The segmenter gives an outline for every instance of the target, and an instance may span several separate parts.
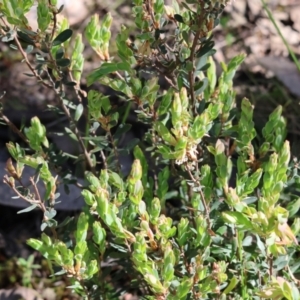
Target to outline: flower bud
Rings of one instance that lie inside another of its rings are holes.
[[[144,189],[141,180],[139,180],[134,183],[135,184],[129,184],[128,188],[129,192],[129,197],[132,202],[136,205],[138,205],[142,199],[144,193]]]
[[[141,163],[139,159],[135,159],[133,163],[132,167],[128,180],[130,184],[134,184],[135,183],[142,178],[142,168]]]
[[[19,179],[18,175],[14,166],[12,162],[12,160],[13,159],[9,158],[6,163],[6,170],[9,174],[11,176],[15,179]]]

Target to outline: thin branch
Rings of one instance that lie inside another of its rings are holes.
[[[201,201],[203,205],[205,213],[205,217],[207,221],[207,225],[209,230],[211,230],[211,225],[209,213],[209,209],[206,202],[205,197],[203,193],[201,184],[200,179],[196,179],[191,172],[189,167],[188,166],[186,162],[185,166],[187,171],[188,172],[191,179],[198,188],[199,189],[199,193],[201,198]]]
[[[7,184],[8,186],[12,188],[15,193],[21,198],[30,204],[35,204],[41,208],[42,209],[41,205],[40,200],[33,199],[29,199],[21,194],[16,188],[14,184],[11,184],[10,180],[9,182],[9,177],[6,175],[4,175],[4,177],[3,182]]]
[[[195,98],[194,83],[194,77],[195,69],[194,65],[195,61],[195,57],[196,49],[198,45],[202,30],[202,23],[204,19],[204,6],[203,4],[199,4],[201,5],[201,12],[197,20],[199,29],[195,33],[192,45],[190,49],[191,51],[189,59],[191,63],[192,67],[191,71],[189,71],[189,75],[190,91],[193,108],[195,109],[196,102]]]
[[[42,202],[40,194],[36,184],[32,177],[30,177],[30,181],[32,185],[34,188],[34,189],[36,196],[40,202]]]
[[[101,157],[103,161],[104,169],[107,170],[108,168],[106,158],[104,153],[103,150],[100,150]]]
[[[57,13],[53,10],[51,10],[51,11],[53,15],[53,24],[51,34],[51,36],[50,40],[53,40],[56,28],[57,28]],[[50,7],[54,6],[53,5],[51,1],[52,0],[48,0],[49,2]]]
[[[119,156],[117,148],[115,145],[114,140],[112,134],[110,130],[107,131],[107,132],[109,136],[113,149],[115,157],[117,161],[117,166],[118,172],[121,172],[121,168]]]
[[[40,82],[45,86],[52,89],[53,87],[49,84],[44,81],[33,67],[29,61],[27,55],[23,49],[19,40],[17,36],[17,34],[15,31],[14,38],[14,39],[16,43],[17,47],[21,54],[25,62],[31,71],[32,73],[38,80]],[[5,25],[6,26],[8,27],[8,25],[4,19],[5,18],[1,17],[0,18]]]
[[[194,82],[194,71],[195,73],[194,60],[195,52],[198,42],[200,35],[200,30],[198,30],[195,35],[194,38],[193,44],[191,48],[191,52],[190,59],[192,66],[192,70],[190,71],[189,72],[190,93],[193,106],[195,108],[196,101],[195,99]]]
[[[4,115],[1,109],[0,112],[0,116],[10,129],[14,132],[27,144],[29,144],[29,142],[25,135],[7,118],[8,117]]]

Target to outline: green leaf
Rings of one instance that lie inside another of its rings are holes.
[[[300,198],[297,199],[293,201],[288,203],[287,208],[287,209],[289,212],[289,217],[292,217],[293,216],[299,211],[300,207]]]
[[[72,131],[72,130],[67,127],[65,127],[65,130],[66,132],[73,140],[78,141],[77,137],[76,136]]]
[[[76,241],[77,243],[81,242],[85,242],[87,234],[88,224],[88,217],[85,213],[81,213],[78,219],[77,224],[77,229],[75,235]]]
[[[223,292],[225,295],[228,294],[235,288],[239,281],[237,278],[238,277],[233,276],[229,284]]]
[[[180,247],[181,247],[186,244],[187,241],[189,237],[190,225],[188,219],[184,218],[181,218],[179,225],[178,223],[178,227],[177,240]]]
[[[157,122],[155,125],[155,129],[164,141],[169,144],[174,146],[177,143],[175,138],[170,132],[166,126],[161,122]]]
[[[223,212],[222,215],[223,219],[227,222],[231,224],[235,224],[239,226],[241,226],[245,229],[249,230],[252,228],[252,224],[251,221],[247,218],[245,214],[238,212]]]
[[[42,252],[41,250],[44,248],[45,248],[42,241],[36,239],[30,238],[32,239],[27,240],[27,244],[34,249],[39,251]]]
[[[78,121],[82,115],[84,108],[82,104],[83,103],[79,103],[76,109],[75,114],[75,118],[74,116],[75,121]]]
[[[116,63],[110,63],[106,62],[102,64],[101,67],[95,70],[87,76],[87,82],[88,86],[89,86],[95,82],[100,79],[104,76],[110,74],[114,72],[121,71],[126,71],[130,73],[132,72],[131,67],[128,63],[124,62]]]
[[[73,31],[71,29],[67,29],[63,31],[53,40],[52,45],[52,47],[57,46],[63,43],[69,39],[71,38]]]
[[[98,267],[98,262],[95,260],[93,260],[89,262],[87,269],[85,273],[85,275],[88,277],[85,279],[88,279],[92,277],[95,273],[97,273],[99,268]]]
[[[159,106],[158,110],[158,114],[161,115],[162,115],[168,112],[172,101],[173,96],[173,92],[170,88],[168,91],[163,97]]]
[[[181,282],[180,286],[178,286],[176,293],[177,299],[186,299],[187,294],[191,291],[193,283],[193,278],[191,278],[185,277],[185,278],[181,280]]]
[[[121,178],[117,173],[110,171],[109,174],[109,180],[110,184],[111,184],[117,187],[118,189],[123,190],[123,188],[124,184],[122,179]]]

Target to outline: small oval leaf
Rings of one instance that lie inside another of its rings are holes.
[[[72,35],[73,31],[71,29],[67,29],[62,32],[53,40],[52,45],[52,46],[56,46],[61,44],[68,40]]]
[[[68,67],[71,63],[70,59],[64,58],[56,60],[57,65],[60,67]]]
[[[64,48],[60,47],[57,51],[55,56],[56,60],[63,59],[64,55]]]
[[[181,15],[177,14],[174,15],[175,20],[179,22],[180,23],[184,23],[184,21]]]
[[[75,121],[78,121],[80,118],[83,112],[83,106],[81,102],[77,107],[75,113],[75,118],[74,116]]]

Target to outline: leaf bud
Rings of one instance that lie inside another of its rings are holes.
[[[139,159],[135,159],[133,163],[132,167],[128,180],[130,184],[134,184],[135,183],[142,178],[142,168],[141,163]]]

